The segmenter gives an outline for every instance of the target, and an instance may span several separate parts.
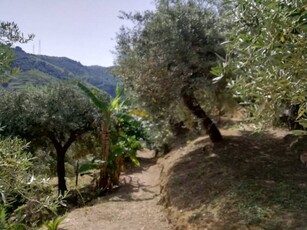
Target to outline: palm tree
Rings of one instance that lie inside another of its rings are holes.
[[[117,85],[116,90],[116,97],[109,102],[106,100],[102,100],[92,91],[82,83],[78,83],[79,88],[84,92],[101,111],[103,116],[103,121],[101,130],[102,153],[101,158],[104,163],[100,170],[100,177],[97,185],[100,189],[104,190],[111,186],[110,179],[108,172],[108,166],[110,150],[110,132],[112,120],[115,115],[121,108],[125,101],[121,102],[124,91],[120,89],[119,85]]]

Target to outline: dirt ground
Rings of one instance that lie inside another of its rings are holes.
[[[307,150],[307,138],[298,143],[295,137],[284,130],[271,130],[266,132],[256,133],[245,127],[237,127],[221,129],[224,139],[222,143],[212,144],[206,135],[189,141],[158,161],[163,167],[161,175],[162,196],[161,203],[168,209],[168,217],[176,230],[244,230],[276,229],[280,230],[297,229],[302,230],[307,228],[307,168],[299,161],[299,155]]]
[[[157,204],[160,198],[160,189],[159,180],[161,169],[156,163],[156,159],[151,151],[142,151],[139,156],[141,167],[130,170],[128,174],[123,176],[122,184],[118,190],[116,190],[110,194],[97,200],[90,206],[76,209],[68,213],[65,219],[60,225],[60,229],[65,230],[129,230],[133,229],[138,230],[149,230],[156,229],[163,230],[172,229],[172,226],[167,219],[163,206]]]
[[[274,229],[278,230],[287,229],[307,229],[307,168],[299,161],[299,154],[307,150],[307,141],[300,143],[296,142],[294,137],[284,130],[273,130],[267,132],[255,133],[243,126],[234,124],[230,127],[221,129],[224,139],[222,143],[212,144],[207,136],[195,137],[187,136],[184,142],[173,147],[171,152],[157,160],[150,151],[142,151],[140,157],[142,167],[131,169],[123,178],[121,187],[110,194],[95,201],[92,205],[74,210],[68,213],[66,218],[60,226],[62,230],[72,230],[76,229],[95,230],[101,229],[106,230],[138,229],[143,230],[164,230],[168,229],[183,230],[216,230],[241,229],[247,230]],[[300,148],[291,148],[297,146]]]

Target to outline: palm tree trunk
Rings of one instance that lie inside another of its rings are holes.
[[[107,122],[104,122],[102,126],[102,136],[101,134],[102,142],[102,160],[106,162],[104,164],[100,171],[100,175],[99,184],[98,183],[99,188],[103,189],[103,190],[107,188],[109,179],[108,176],[108,169],[107,171],[108,165],[108,160],[110,149],[110,139],[109,126]]]
[[[201,107],[194,94],[194,93],[190,87],[187,86],[182,88],[181,93],[182,98],[185,105],[197,118],[201,119],[202,123],[202,125],[206,131],[210,138],[212,142],[219,142],[223,139],[221,134],[219,130],[215,124],[213,122],[207,115],[203,109]]]

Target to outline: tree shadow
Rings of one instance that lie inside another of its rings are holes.
[[[154,198],[158,194],[157,190],[158,184],[154,186],[148,185],[144,182],[140,181],[134,174],[141,174],[148,169],[156,164],[157,158],[153,157],[138,157],[139,163],[140,161],[140,166],[136,166],[131,162],[127,162],[127,168],[125,172],[121,175],[120,184],[115,186],[110,190],[100,193],[93,183],[83,187],[79,189],[73,189],[69,191],[69,195],[66,199],[68,206],[63,210],[60,213],[77,208],[88,206],[92,206],[101,200],[120,201],[136,201],[149,200]]]
[[[289,143],[282,138],[278,138],[268,133],[253,134],[247,131],[242,131],[240,136],[224,136],[223,143],[212,144],[206,139],[194,142],[194,150],[183,156],[172,168],[170,172],[170,178],[165,187],[169,202],[165,205],[171,206],[183,211],[197,211],[197,217],[189,220],[196,223],[213,222],[217,225],[214,229],[224,229],[239,222],[242,226],[257,225],[265,228],[282,226],[278,229],[293,229],[307,225],[304,217],[307,213],[307,186],[306,177],[307,169],[300,163],[298,154],[288,150]],[[209,227],[203,223],[202,228]]]
[[[126,162],[126,169],[124,173],[125,174],[141,173],[141,172],[146,170],[151,166],[156,164],[157,162],[157,158],[153,157],[155,156],[149,157],[140,157],[140,156],[137,158],[140,163],[140,166],[136,166],[133,162],[130,161]]]

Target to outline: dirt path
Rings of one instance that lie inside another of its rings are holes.
[[[98,200],[93,206],[85,207],[71,211],[60,226],[60,229],[65,230],[122,230],[126,229],[143,230],[155,230],[153,229],[165,230],[172,229],[171,225],[169,224],[162,206],[157,205],[159,200],[160,190],[159,180],[161,169],[155,162],[152,152],[146,151],[140,152],[141,167],[133,170],[133,171],[126,175],[122,186],[115,192]]]

